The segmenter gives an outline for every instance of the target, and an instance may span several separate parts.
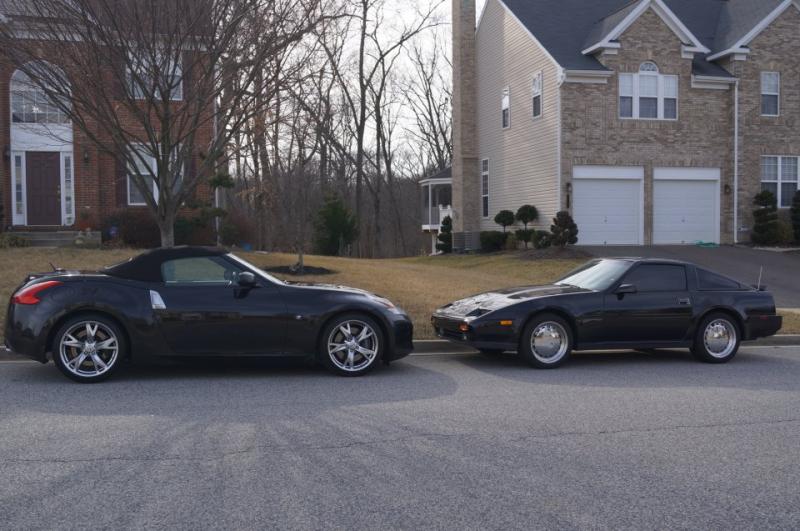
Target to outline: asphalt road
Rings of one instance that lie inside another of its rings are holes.
[[[335,529],[428,528],[471,529],[795,529],[800,528],[800,348],[746,346],[734,362],[721,366],[698,364],[685,352],[579,354],[564,368],[546,372],[527,368],[511,355],[490,359],[476,354],[416,355],[359,380],[339,378],[301,364],[240,362],[224,365],[134,368],[106,383],[88,386],[70,383],[52,367],[25,361],[0,360],[0,526],[4,529],[162,528],[179,529],[222,528]]]

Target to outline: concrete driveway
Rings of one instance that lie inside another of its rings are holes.
[[[787,308],[800,308],[800,253],[786,253],[757,250],[745,247],[723,246],[716,248],[706,248],[690,245],[688,246],[587,246],[581,248],[599,257],[622,257],[633,256],[651,258],[664,258],[688,261],[721,273],[747,284],[757,284],[759,271],[763,265],[764,271],[762,281],[774,295],[778,307]]]

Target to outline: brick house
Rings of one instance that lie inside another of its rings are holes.
[[[121,209],[147,209],[143,196],[130,177],[133,172],[142,170],[119,165],[112,153],[102,152],[54,106],[49,103],[43,92],[26,83],[25,73],[15,69],[0,51],[0,148],[2,152],[0,163],[0,195],[2,202],[2,230],[27,234],[44,232],[53,233],[47,241],[70,241],[55,235],[90,228],[96,231],[108,215]],[[210,124],[197,134],[197,146],[211,143],[214,128]],[[195,195],[198,201],[209,202],[214,194],[208,186],[200,186]],[[192,159],[184,162],[185,173],[195,172],[199,162],[199,151],[195,150]],[[184,90],[189,83],[184,79],[172,98],[180,106],[188,92]],[[46,61],[59,66],[59,57],[42,57]],[[129,87],[109,86],[109,91],[133,90]],[[126,117],[121,115],[120,119],[124,124]],[[136,122],[128,119],[129,125]]]
[[[498,229],[492,220],[498,211],[533,203],[540,211],[539,227],[546,227],[557,210],[570,210],[580,230],[580,244],[687,244],[699,241],[727,244],[749,240],[753,196],[763,189],[774,191],[785,214],[800,181],[800,0],[487,0],[474,33],[475,5],[472,0],[454,0],[454,152],[452,195],[455,247],[476,249],[478,231]]]

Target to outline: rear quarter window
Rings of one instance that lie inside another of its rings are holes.
[[[739,282],[724,276],[704,269],[696,268],[697,279],[698,285],[698,289],[702,291],[715,291],[738,290],[744,289],[743,287]]]

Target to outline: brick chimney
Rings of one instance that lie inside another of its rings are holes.
[[[460,251],[477,249],[480,214],[480,175],[477,148],[476,107],[475,33],[476,11],[475,0],[452,0],[453,68],[453,139],[452,188],[454,249]]]

